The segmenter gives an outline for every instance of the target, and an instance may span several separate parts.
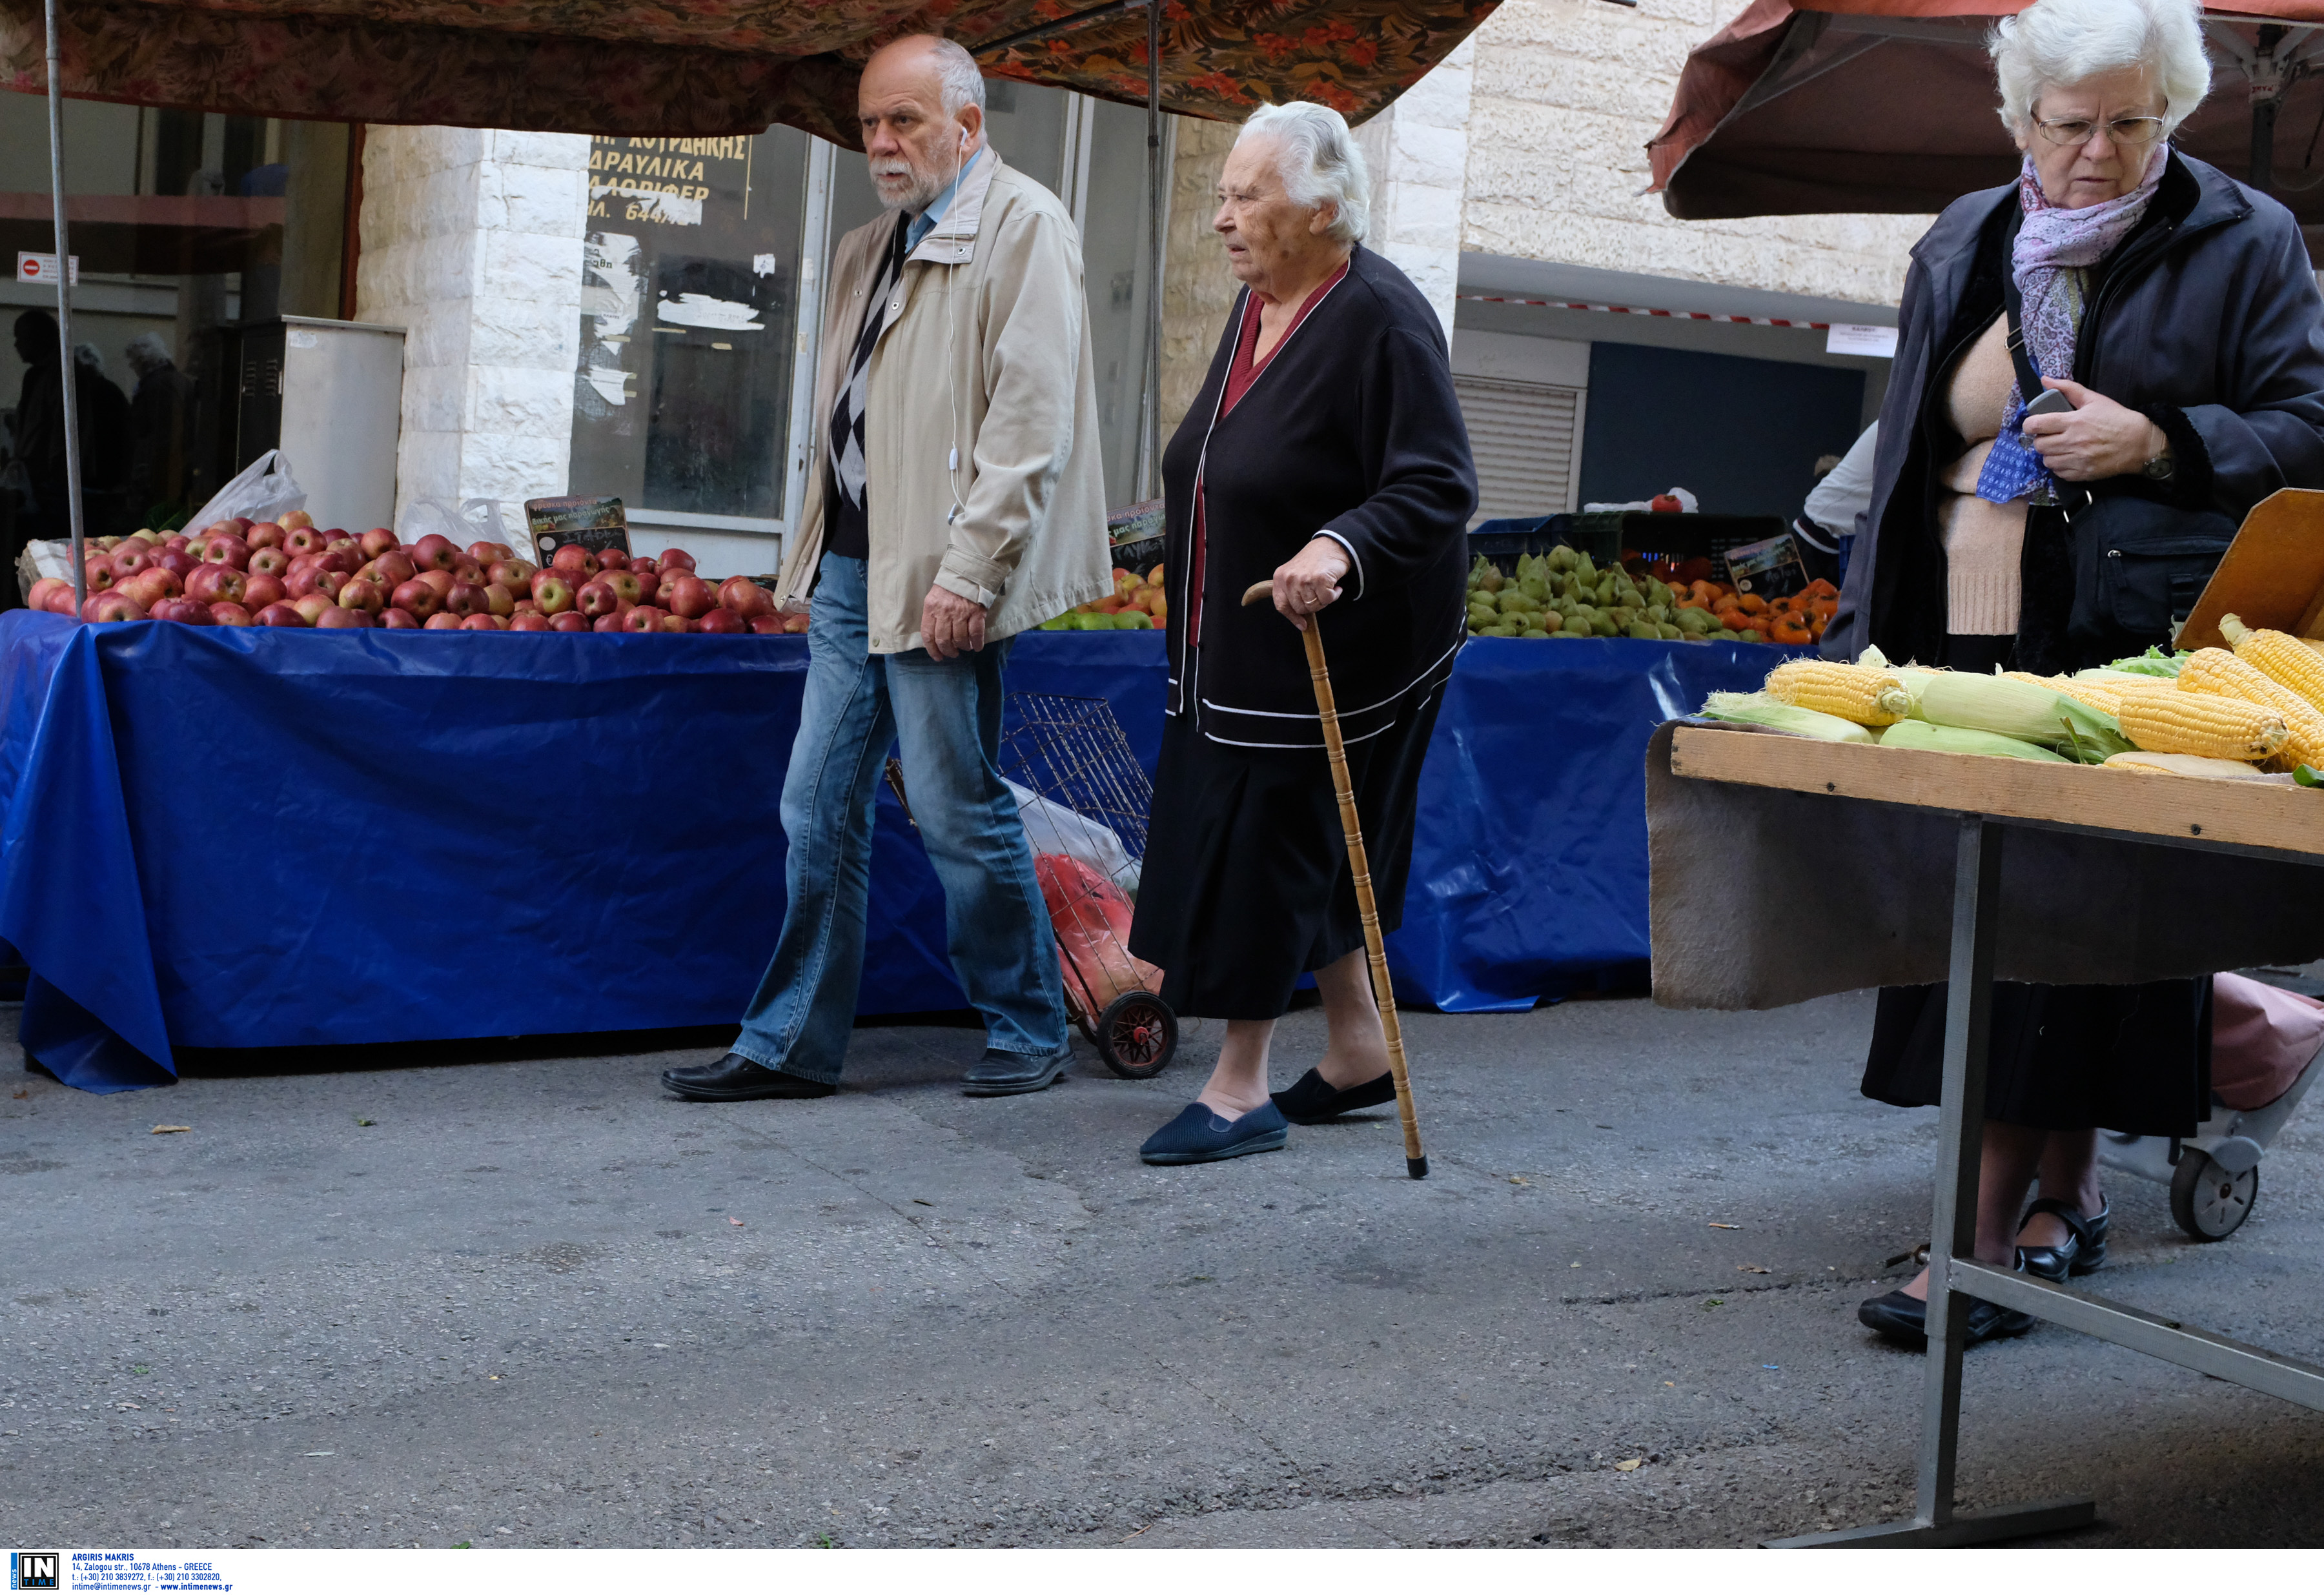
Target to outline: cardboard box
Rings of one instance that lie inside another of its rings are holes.
[[[2251,510],[2177,636],[2176,647],[2186,650],[2228,646],[2218,627],[2222,617],[2233,613],[2250,628],[2281,631],[2299,638],[2324,640],[2324,491],[2283,488]]]

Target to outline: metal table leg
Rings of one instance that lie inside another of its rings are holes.
[[[1959,833],[1927,1313],[1929,1329],[1915,1515],[1912,1520],[1766,1542],[1778,1549],[1842,1545],[1957,1545],[2004,1540],[2081,1526],[2095,1518],[2092,1500],[2073,1498],[1967,1513],[1955,1512],[1953,1501],[1965,1328],[1971,1298],[1952,1288],[1951,1264],[1973,1259],[1988,1053],[1993,964],[2004,827],[1979,816],[1966,815]]]

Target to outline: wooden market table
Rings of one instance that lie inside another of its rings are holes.
[[[1977,1544],[2068,1529],[2094,1520],[2087,1497],[1959,1513],[1953,1502],[1967,1311],[1971,1296],[2322,1412],[2324,1369],[2101,1297],[1980,1263],[1972,1257],[1993,982],[2127,983],[2323,956],[2324,790],[1821,742],[1677,722],[1660,728],[1649,747],[1647,777],[1655,997],[1670,1006],[1757,1009],[1868,986],[1949,982],[1929,1278],[1929,1339],[1914,1517],[1771,1543],[1786,1546]],[[1784,890],[1781,917],[1750,908],[1779,882]]]

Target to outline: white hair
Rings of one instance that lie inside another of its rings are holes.
[[[2200,5],[2193,0],[2038,0],[2024,11],[1999,22],[1987,38],[2002,97],[1999,117],[2013,134],[2024,134],[2035,118],[2037,100],[2046,89],[2070,88],[2102,74],[2123,69],[2143,69],[2164,98],[2163,114],[2166,136],[2176,130],[2209,93],[2212,72],[2202,38]]]
[[[982,111],[986,107],[986,89],[984,78],[973,56],[964,46],[950,39],[929,35],[930,51],[939,78],[942,106],[946,117],[956,117],[961,110],[973,104]]]
[[[155,369],[173,363],[170,348],[157,334],[147,332],[139,335],[129,341],[124,349],[125,355],[132,365],[145,369]]]
[[[1266,136],[1281,142],[1277,167],[1288,198],[1296,205],[1312,210],[1330,202],[1337,207],[1327,235],[1341,243],[1360,243],[1368,229],[1370,184],[1366,161],[1344,118],[1337,111],[1313,102],[1296,101],[1280,105],[1261,106],[1242,124],[1235,143]]]

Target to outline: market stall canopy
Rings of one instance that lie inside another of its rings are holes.
[[[1999,101],[1984,41],[1995,20],[2024,8],[2010,0],[1840,0],[1812,11],[1781,0],[1758,0],[1688,58],[1666,123],[1649,145],[1655,182],[1671,216],[1689,219],[1847,212],[1932,213],[1970,190],[2009,182],[2020,160],[1996,112]],[[2273,194],[2308,225],[2324,220],[2324,0],[2246,0],[2231,9],[2206,10],[2206,26],[2214,62],[2213,94],[2175,135],[2178,147]]]
[[[859,65],[881,41],[911,31],[941,31],[975,52],[989,73],[1132,104],[1146,103],[1148,17],[1140,0],[74,0],[60,8],[66,95],[231,115],[647,135],[699,136],[754,132],[781,122],[857,148],[851,112]],[[1382,108],[1454,49],[1499,3],[1480,0],[1163,0],[1162,106],[1178,114],[1238,121],[1259,103],[1296,97],[1323,102],[1357,122]],[[42,0],[0,0],[0,86],[32,93],[46,90]]]

